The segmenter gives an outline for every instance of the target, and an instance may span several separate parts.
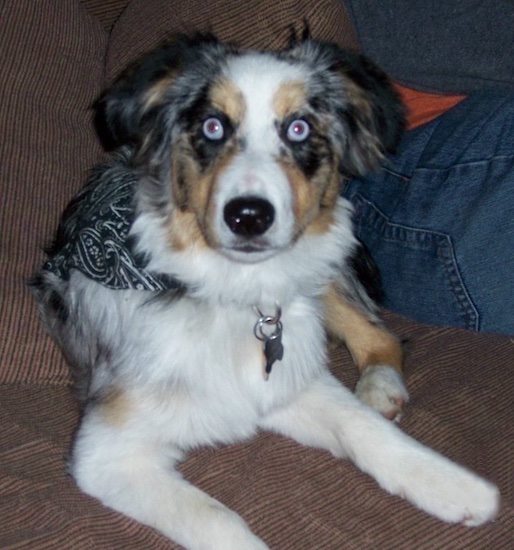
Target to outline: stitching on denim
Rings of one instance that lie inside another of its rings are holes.
[[[487,159],[473,160],[452,164],[449,166],[439,166],[435,165],[431,166],[419,166],[415,168],[415,172],[449,172],[466,167],[474,168],[500,162],[507,162],[512,163],[514,160],[514,154],[512,155],[496,155]]]
[[[479,330],[480,315],[465,285],[460,272],[451,237],[447,233],[444,237],[447,246],[443,247],[438,246],[438,255],[441,250],[443,253],[443,258],[446,264],[450,285],[453,286],[453,291],[457,299],[461,304],[461,306],[464,311],[468,310],[466,316],[468,320],[468,329]]]
[[[360,232],[364,227],[364,219],[368,222],[368,227],[372,227],[377,230],[385,242],[399,243],[420,249],[435,245],[437,256],[441,261],[445,271],[450,290],[455,298],[464,320],[465,328],[479,330],[480,315],[469,293],[461,276],[451,237],[445,233],[431,230],[412,227],[407,225],[394,223],[377,207],[358,193],[354,193],[351,198],[354,205],[356,217],[356,223]],[[412,238],[415,234],[416,238]]]
[[[382,165],[381,168],[382,172],[386,173],[407,183],[411,180],[412,176],[410,175],[403,174],[391,168],[386,165]]]

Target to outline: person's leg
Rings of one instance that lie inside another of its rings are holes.
[[[370,249],[381,270],[385,294],[385,307],[426,323],[457,326],[491,332],[514,333],[514,92],[476,92],[463,102],[434,121],[407,133],[396,156],[386,162],[383,171],[365,178],[349,181],[343,194],[354,203],[357,234]]]

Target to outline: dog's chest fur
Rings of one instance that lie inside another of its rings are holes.
[[[111,331],[124,330],[124,340],[119,350],[111,350],[123,364],[123,370],[118,372],[112,364],[104,373],[97,372],[96,381],[102,386],[100,399],[96,407],[102,421],[115,425],[130,425],[145,438],[150,434],[176,442],[184,449],[206,444],[225,443],[251,436],[255,431],[262,416],[281,406],[319,374],[325,363],[324,330],[320,319],[318,298],[297,298],[284,308],[282,314],[284,354],[283,359],[275,363],[269,378],[265,381],[263,343],[254,336],[254,328],[259,316],[253,308],[228,305],[212,305],[194,298],[184,297],[165,307],[158,302],[140,303],[137,315],[129,326],[115,327],[123,315],[107,323]],[[130,309],[134,308],[133,299],[123,295],[134,291],[116,292],[95,288],[96,300],[89,305],[91,316],[106,315],[108,311]],[[84,290],[95,284],[83,278]],[[105,393],[106,383],[111,389]]]

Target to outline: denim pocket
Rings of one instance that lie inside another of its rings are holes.
[[[355,211],[355,222],[357,235],[368,246],[380,269],[385,294],[384,307],[426,323],[440,325],[452,325],[468,329],[479,330],[479,314],[466,288],[457,263],[451,238],[448,234],[399,224],[390,219],[371,202],[359,193],[352,193],[351,198]]]

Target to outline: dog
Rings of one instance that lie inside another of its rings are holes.
[[[235,513],[182,478],[175,468],[191,448],[244,441],[263,428],[352,460],[385,489],[446,522],[475,526],[494,518],[500,506],[497,487],[405,435],[395,423],[409,397],[402,376],[402,344],[385,327],[366,281],[377,279],[364,249],[353,234],[351,205],[340,195],[341,181],[377,169],[385,154],[395,148],[403,129],[403,109],[386,75],[362,56],[316,40],[300,40],[282,51],[243,50],[210,36],[179,37],[153,51],[128,69],[98,102],[116,149],[108,162],[94,170],[89,183],[65,211],[47,261],[31,282],[45,324],[70,364],[84,412],[74,440],[69,467],[79,487],[108,506],[154,528],[189,549],[262,549],[267,547]],[[361,374],[354,395],[327,370],[327,337],[345,342]]]

